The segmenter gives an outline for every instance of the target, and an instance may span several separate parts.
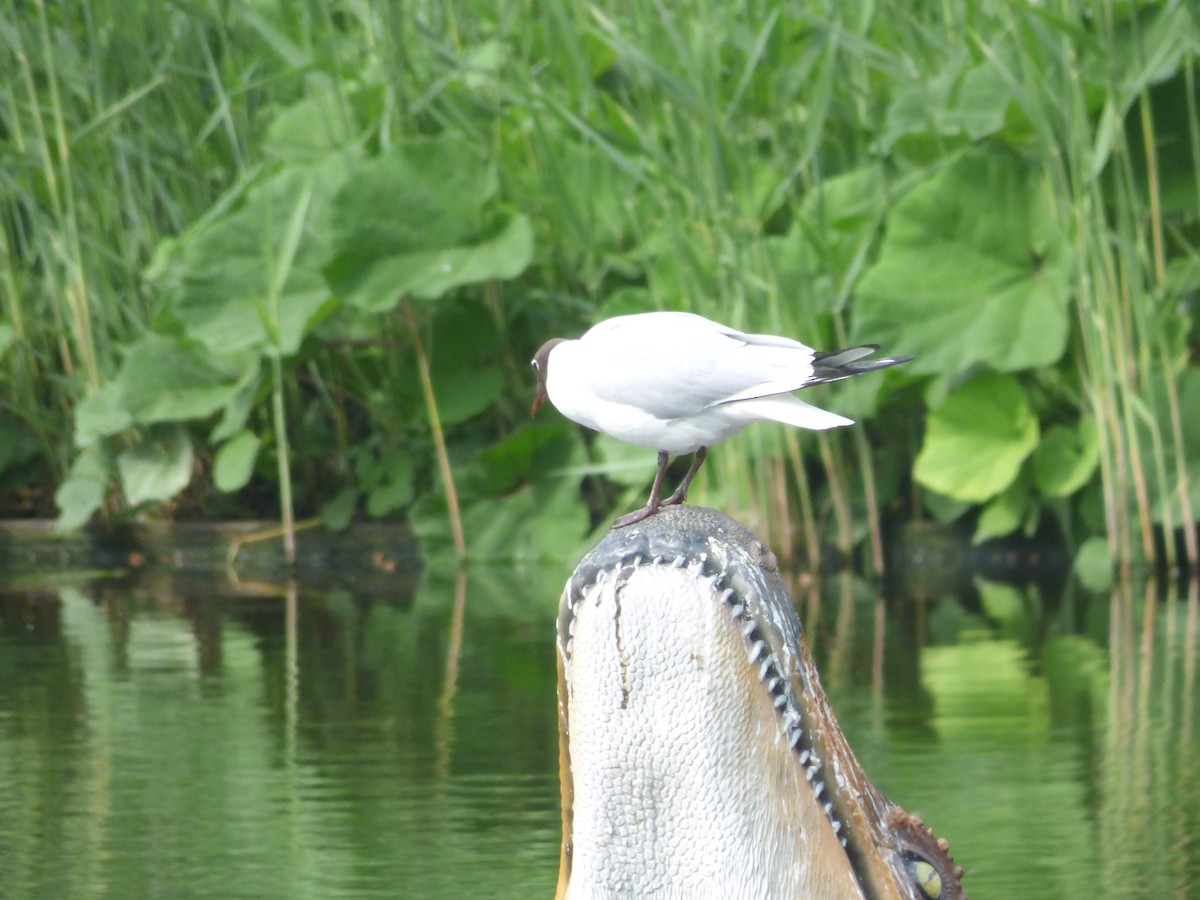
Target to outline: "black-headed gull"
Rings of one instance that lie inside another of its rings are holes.
[[[912,357],[890,357],[860,362],[879,348],[874,344],[833,351],[818,351],[786,337],[745,333],[691,313],[655,312],[611,318],[594,326],[577,340],[553,339],[543,344],[532,361],[539,382],[532,410],[535,415],[546,396],[566,418],[625,442],[658,451],[658,467],[647,506],[619,518],[614,527],[625,527],[654,514],[660,506],[685,502],[688,488],[705,460],[708,447],[734,436],[753,422],[769,419],[814,431],[853,424],[851,419],[817,408],[791,395],[793,391],[906,362]],[[658,499],[670,455],[696,454],[678,489],[666,500]]]

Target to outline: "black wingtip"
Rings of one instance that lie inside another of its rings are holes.
[[[812,383],[819,383],[839,380],[908,362],[915,358],[911,356],[886,357],[873,360],[862,360],[876,349],[879,345],[861,345],[854,348],[814,355],[814,369]]]

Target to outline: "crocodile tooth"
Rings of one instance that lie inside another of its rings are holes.
[[[756,662],[766,649],[766,645],[764,641],[758,639],[752,646],[749,651],[748,654],[750,662]]]

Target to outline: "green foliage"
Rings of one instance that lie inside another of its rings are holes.
[[[998,371],[1017,371],[1056,364],[1065,351],[1069,327],[1068,265],[1063,253],[1063,239],[1046,198],[1042,176],[1011,154],[989,150],[966,153],[907,193],[892,209],[878,261],[860,281],[855,315],[856,336],[913,353],[915,372],[956,375],[981,364]]]
[[[526,268],[532,255],[532,238],[527,218],[506,212],[485,222],[485,206],[498,189],[496,169],[459,137],[411,140],[358,167],[333,200],[331,231],[336,253],[329,271],[331,286],[345,301],[372,312],[390,311],[404,297],[435,299],[458,286],[514,277]]]
[[[232,437],[221,446],[214,459],[213,476],[214,485],[220,490],[227,493],[237,491],[246,486],[252,475],[262,441],[251,431],[243,430]]]
[[[1033,475],[1039,492],[1046,498],[1063,498],[1071,496],[1086,485],[1095,473],[1100,459],[1098,430],[1092,420],[1084,419],[1074,429],[1059,425],[1052,426],[1043,436],[1033,456]]]
[[[1026,395],[1019,382],[1010,375],[988,373],[976,377],[953,393],[929,414],[924,443],[915,465],[914,476],[920,483],[952,499],[979,502],[992,498],[1012,485],[1024,461],[1038,444],[1038,424],[1030,409]]]
[[[192,444],[183,428],[174,424],[148,429],[137,444],[121,452],[117,459],[117,465],[126,501],[135,506],[145,503],[170,499],[188,485],[193,466]]]
[[[215,353],[227,354],[244,348],[295,355],[302,340],[331,299],[322,271],[332,255],[328,219],[331,199],[347,175],[347,162],[342,156],[333,156],[314,166],[292,165],[239,193],[231,211],[207,221],[186,236],[166,280],[179,285],[171,296],[170,312],[190,338],[203,343]]]
[[[293,465],[297,508],[342,524],[357,514],[409,517],[435,542],[461,479],[463,517],[486,557],[551,509],[571,523],[557,547],[610,516],[607,506],[643,489],[654,460],[602,440],[573,444],[567,477],[527,463],[544,450],[542,431],[527,429],[529,355],[547,336],[578,333],[596,318],[650,308],[692,309],[749,329],[793,334],[820,348],[870,341],[916,361],[809,398],[865,422],[837,434],[740,437],[734,465],[708,465],[694,492],[800,513],[808,541],[826,518],[845,549],[864,532],[848,516],[914,500],[910,512],[951,520],[973,511],[977,540],[1035,529],[1049,513],[1074,543],[1106,522],[1114,561],[1130,561],[1139,527],[1190,528],[1200,509],[1200,442],[1190,410],[1200,397],[1193,295],[1200,284],[1200,110],[1196,72],[1200,30],[1185,4],[1118,4],[1100,13],[1071,4],[791,5],[742,0],[676,13],[653,4],[463,3],[453,7],[370,3],[303,17],[270,0],[249,10],[228,0],[193,8],[100,0],[79,11],[36,6],[0,14],[6,36],[0,120],[5,191],[0,272],[0,396],[10,414],[0,475],[28,477],[30,453],[55,480],[63,528],[122,505],[100,482],[148,503],[176,484],[203,496],[208,477],[180,478],[182,459],[249,503],[287,501]],[[134,463],[155,452],[164,454],[157,476]]]

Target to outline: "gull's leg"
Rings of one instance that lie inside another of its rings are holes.
[[[677,489],[670,497],[662,501],[660,505],[664,506],[681,504],[685,501],[689,487],[707,457],[707,447],[700,447],[696,452],[691,466]]]
[[[653,515],[658,509],[661,504],[659,499],[661,486],[665,476],[669,460],[668,454],[664,451],[658,451],[658,468],[653,482],[649,499],[645,507],[622,516],[614,524],[613,528],[621,528],[643,520]]]

